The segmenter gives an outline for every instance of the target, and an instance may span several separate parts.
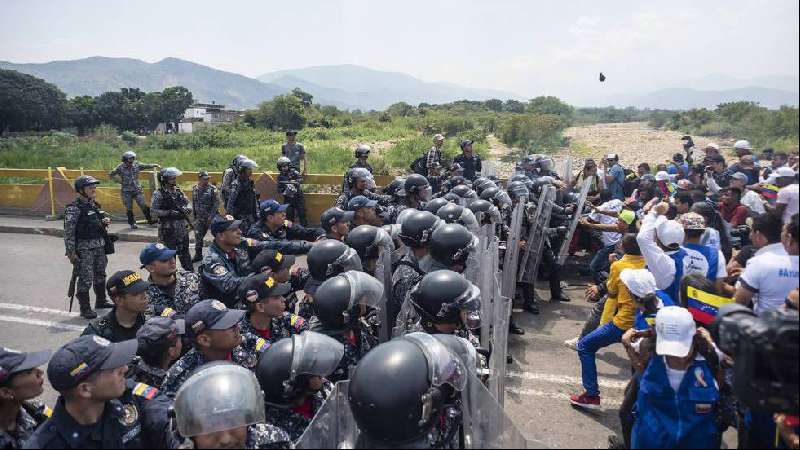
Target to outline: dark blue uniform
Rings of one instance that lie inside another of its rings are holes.
[[[237,290],[242,281],[250,274],[250,251],[257,253],[263,250],[276,250],[274,241],[259,241],[252,239],[243,239],[239,246],[235,248],[231,255],[226,254],[216,243],[212,243],[203,259],[199,271],[201,275],[200,286],[200,297],[204,299],[216,299],[221,301],[229,307],[235,307],[238,301]]]
[[[324,231],[320,229],[316,229],[306,228],[300,225],[287,221],[275,231],[271,231],[263,221],[250,227],[247,234],[248,238],[272,243],[273,249],[285,254],[292,255],[305,254],[309,252],[312,246],[311,243],[316,241],[320,236],[324,235]]]
[[[480,157],[475,153],[472,157],[468,157],[462,154],[455,157],[453,161],[454,164],[458,164],[465,170],[463,175],[467,180],[474,181],[477,177],[477,173],[482,171],[482,162]]]

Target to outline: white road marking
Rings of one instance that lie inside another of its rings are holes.
[[[562,393],[547,392],[533,389],[527,389],[507,388],[506,390],[507,394],[544,398],[569,402],[569,395]],[[602,397],[601,404],[602,408],[618,408],[622,405],[622,400],[618,398],[608,397]]]
[[[54,322],[37,320],[28,318],[0,315],[0,321],[5,322],[19,323],[50,328],[66,331],[82,332],[85,328],[85,327],[75,325],[65,324]]]
[[[538,381],[548,383],[566,385],[582,385],[582,381],[580,378],[562,375],[557,375],[541,373],[517,372],[509,371],[506,376],[510,378],[515,378],[532,381]],[[626,382],[602,379],[599,379],[599,386],[603,388],[624,390],[628,383]]]
[[[37,307],[25,305],[6,303],[0,303],[0,309],[4,309],[8,310],[24,312],[39,313],[50,314],[68,317],[79,317],[79,313],[75,312],[71,313],[66,311],[47,308]]]

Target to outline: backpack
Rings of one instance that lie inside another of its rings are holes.
[[[428,175],[427,167],[427,163],[428,153],[426,152],[420,157],[413,161],[410,166],[410,170],[414,173],[424,176]]]

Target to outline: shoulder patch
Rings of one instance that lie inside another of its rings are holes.
[[[260,353],[261,352],[265,351],[271,346],[269,342],[262,338],[259,338],[256,342],[255,347],[256,351]]]
[[[45,417],[50,418],[52,417],[53,411],[49,406],[45,405],[43,406],[43,410],[42,412]]]
[[[303,317],[296,315],[292,315],[290,319],[290,323],[291,325],[295,330],[296,331],[300,331],[300,330],[305,324],[305,320]]]
[[[143,383],[137,383],[132,391],[135,396],[142,397],[148,400],[153,399],[158,393],[158,389]]]
[[[225,266],[220,264],[213,267],[212,270],[213,273],[218,276],[222,276],[228,273],[228,271],[225,267]]]

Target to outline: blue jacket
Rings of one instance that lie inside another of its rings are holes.
[[[715,281],[717,277],[719,261],[719,250],[713,247],[706,245],[694,244],[686,243],[685,247],[696,251],[702,254],[706,259],[708,261],[709,267],[706,277],[711,281]]]
[[[656,313],[651,314],[649,313],[644,313],[641,309],[637,309],[636,319],[634,328],[637,330],[643,331],[653,327],[654,329]],[[675,306],[675,303],[671,297],[661,290],[657,290],[656,295],[662,302],[662,307]]]
[[[636,419],[632,434],[632,448],[684,449],[693,448],[720,448],[720,435],[715,419],[720,396],[713,374],[705,360],[696,360],[690,365],[677,393],[671,388],[667,375],[664,357],[654,356],[651,360],[640,381],[640,389],[634,411]]]

